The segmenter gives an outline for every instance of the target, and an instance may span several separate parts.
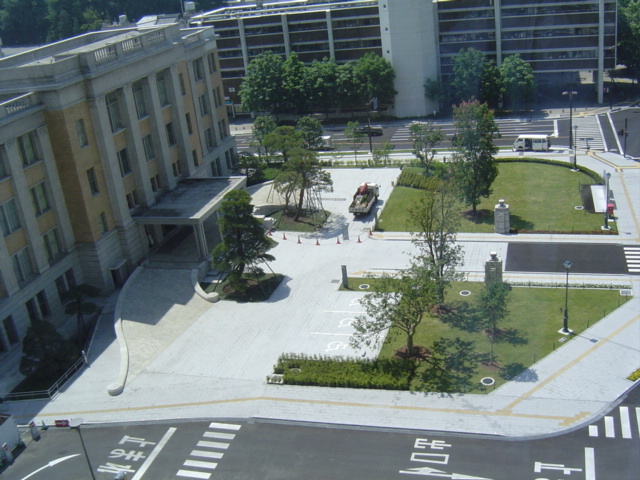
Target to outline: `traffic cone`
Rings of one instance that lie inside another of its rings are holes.
[[[287,240],[286,235],[283,231],[283,237],[282,238],[283,240]]]
[[[373,235],[372,232],[371,228],[369,228],[369,236],[372,236]]]
[[[360,235],[358,235],[358,238],[357,243],[362,243],[360,237]]]
[[[319,240],[317,237],[316,242],[316,246],[317,246],[321,245],[319,244]]]
[[[336,244],[339,245],[341,244],[339,237],[337,237],[337,239]]]
[[[298,237],[297,244],[301,244],[301,240],[299,234]]]

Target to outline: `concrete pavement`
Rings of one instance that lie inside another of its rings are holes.
[[[286,241],[277,232],[272,269],[287,276],[269,301],[261,304],[207,303],[186,287],[188,272],[149,269],[135,279],[126,294],[119,297],[131,368],[123,394],[112,398],[106,388],[116,379],[120,366],[120,346],[113,333],[113,319],[106,315],[100,320],[88,366],[51,402],[13,402],[10,409],[24,423],[33,418],[50,423],[59,418],[83,417],[86,422],[105,422],[184,418],[265,418],[341,424],[483,433],[509,436],[542,435],[581,425],[601,414],[633,384],[625,378],[640,365],[640,299],[634,298],[533,366],[513,381],[485,394],[443,394],[270,385],[265,382],[279,354],[291,352],[330,355],[375,355],[376,350],[354,352],[348,345],[351,318],[363,311],[358,302],[364,292],[338,292],[341,265],[347,265],[350,274],[390,271],[406,266],[413,248],[408,234],[369,234],[371,219],[354,221],[346,210],[353,188],[364,180],[381,183],[381,207],[388,198],[398,169],[342,169],[333,171],[334,191],[323,195],[324,207],[337,215],[330,228],[312,236],[289,234]],[[640,234],[637,200],[640,189],[640,171],[615,156],[599,158],[580,156],[579,163],[611,171],[611,185],[615,195],[620,237],[527,235],[523,241],[614,241],[637,245]],[[484,264],[492,250],[505,259],[507,242],[524,237],[487,234],[460,234],[459,238],[465,249],[464,270],[470,279],[481,280]],[[572,275],[571,282],[631,285],[634,292],[640,291],[640,277],[625,275]],[[505,273],[506,280],[528,279],[563,283],[564,275],[518,273]],[[269,201],[267,187],[254,193],[254,204]],[[351,240],[336,244],[337,234],[347,225]]]

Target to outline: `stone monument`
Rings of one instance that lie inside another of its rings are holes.
[[[494,233],[504,234],[508,234],[510,231],[510,220],[509,205],[505,203],[505,199],[500,199],[499,204],[495,205],[494,212]]]
[[[498,259],[497,252],[490,252],[490,258],[485,264],[485,285],[496,282],[501,283],[503,282],[502,271],[502,260]]]

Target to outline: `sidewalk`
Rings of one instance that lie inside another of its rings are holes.
[[[108,396],[107,387],[119,375],[119,349],[108,318],[103,318],[99,327],[99,345],[90,354],[91,363],[54,401],[13,403],[11,408],[21,424],[33,419],[52,423],[54,419],[81,417],[87,422],[116,422],[184,418],[264,418],[338,424],[479,433],[512,436],[546,435],[593,421],[634,384],[625,378],[640,365],[640,298],[636,297],[531,367],[512,382],[485,394],[444,394],[268,385],[265,380],[280,353],[292,352],[329,355],[363,355],[349,348],[350,318],[362,312],[358,302],[363,292],[338,292],[341,265],[346,265],[350,274],[397,269],[407,265],[412,246],[406,234],[369,235],[370,221],[355,221],[344,213],[345,197],[358,182],[373,181],[382,184],[381,199],[384,204],[391,190],[391,181],[400,173],[397,169],[341,170],[334,180],[334,191],[323,201],[349,225],[351,239],[336,245],[334,231],[302,236],[300,245],[291,233],[286,241],[278,233],[272,268],[287,277],[269,301],[261,304],[239,304],[224,302],[208,305],[188,289],[182,288],[188,272],[172,271],[182,279],[180,290],[170,276],[159,282],[147,281],[160,271],[147,271],[136,279],[126,298],[119,298],[125,322],[141,324],[128,332],[126,341],[137,368],[119,397]],[[480,278],[489,252],[496,251],[504,259],[507,241],[514,241],[514,236],[460,234],[459,240],[465,245],[465,272]],[[629,241],[638,241],[637,214],[616,185],[619,223],[629,225]],[[575,282],[631,284],[634,294],[640,292],[640,277],[625,275],[571,276]],[[628,190],[638,191],[640,176],[629,178],[624,170]],[[168,330],[154,327],[172,319],[187,319]],[[561,236],[526,236],[526,240],[561,241]],[[543,274],[545,281],[563,281],[564,275]],[[541,274],[518,273],[519,277],[540,278]]]

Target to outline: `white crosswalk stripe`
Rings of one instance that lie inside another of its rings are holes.
[[[629,273],[640,274],[640,247],[624,246],[623,249]]]
[[[573,122],[574,134],[576,135],[575,142],[577,149],[586,150],[599,150],[603,151],[604,149],[600,127],[596,116],[586,116],[584,117],[574,117]]]
[[[195,458],[189,458],[184,461],[183,466],[176,474],[177,477],[189,478],[203,480],[208,480],[211,476],[210,470],[214,470],[217,466],[219,462],[209,461],[213,459],[218,460],[222,459],[224,454],[221,450],[225,451],[229,448],[230,443],[205,440],[199,440],[196,445],[199,448],[192,450],[189,456]],[[203,433],[202,437],[208,439],[233,440],[237,434],[229,431],[236,432],[240,430],[241,425],[225,423],[213,422],[209,424],[208,430]]]
[[[634,411],[625,406],[620,406],[616,411],[610,412],[613,413],[602,418],[605,439],[606,438],[613,438],[632,439],[634,436],[633,422],[631,416],[635,412],[637,427],[636,434],[640,429],[640,407],[636,407]],[[590,437],[599,437],[601,430],[597,423],[588,426],[588,433]]]

